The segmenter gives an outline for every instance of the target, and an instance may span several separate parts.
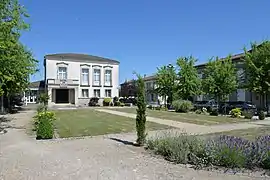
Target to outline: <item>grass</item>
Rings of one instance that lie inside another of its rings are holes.
[[[210,136],[223,135],[228,135],[232,136],[241,137],[250,140],[254,141],[256,137],[266,135],[270,135],[270,126],[265,126],[263,127],[253,128],[237,130],[228,131],[220,133],[210,134]]]
[[[190,113],[180,113],[164,111],[152,110],[147,109],[147,116],[152,117],[177,121],[182,122],[197,124],[202,125],[213,125],[231,123],[236,123],[248,121],[247,119],[233,118],[222,116],[212,116],[200,114]],[[110,110],[112,110],[130,113],[136,114],[136,108],[110,108]]]
[[[64,110],[54,111],[56,114],[56,118],[55,125],[58,133],[61,138],[67,137],[93,136],[100,135],[115,133],[129,132],[133,132],[136,130],[135,127],[136,122],[135,119],[119,116],[93,110],[87,109],[80,109],[76,110]],[[156,123],[146,122],[147,130],[153,130],[166,129],[171,127],[163,125]]]

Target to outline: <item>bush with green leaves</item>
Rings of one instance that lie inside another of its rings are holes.
[[[112,101],[112,99],[110,98],[104,98],[103,102],[103,106],[110,106],[110,105]]]
[[[259,120],[264,120],[265,119],[265,115],[264,111],[260,110],[258,114],[259,118]]]
[[[218,109],[214,109],[210,108],[209,111],[209,115],[214,116],[218,116]]]
[[[181,112],[186,113],[193,109],[193,105],[191,101],[185,100],[176,100],[172,102],[172,105],[176,112]]]
[[[146,109],[145,92],[145,86],[143,78],[139,75],[137,74],[138,79],[137,82],[137,96],[138,98],[137,103],[137,107],[136,112],[137,110],[136,117],[136,124],[137,138],[136,142],[138,146],[143,146],[145,142],[146,138],[147,135],[145,131],[146,131]]]
[[[198,109],[194,112],[197,114],[202,114],[202,110]]]
[[[243,115],[245,119],[252,119],[253,115],[254,117],[254,112],[250,110],[246,110],[242,112],[242,116]]]
[[[240,117],[242,113],[240,108],[235,108],[231,110],[231,117],[234,118],[239,118]]]
[[[39,112],[36,117],[35,115],[36,134],[36,139],[52,139],[54,135],[54,128],[53,123],[56,118],[55,119],[55,114],[52,112],[46,111],[42,111],[44,112]]]

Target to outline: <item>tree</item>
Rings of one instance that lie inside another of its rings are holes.
[[[137,145],[141,146],[144,144],[146,136],[145,129],[146,129],[145,125],[146,121],[146,110],[145,93],[145,86],[143,78],[139,75],[137,73],[138,80],[136,81],[137,85],[137,99],[138,97],[137,104],[137,109],[136,122],[137,138],[137,142],[136,140]]]
[[[157,80],[156,81],[157,87],[155,90],[160,96],[164,97],[165,103],[166,105],[168,101],[168,103],[171,104],[173,100],[173,96],[176,89],[176,72],[174,66],[173,67],[170,63],[169,65],[160,67],[161,68],[157,68],[158,71],[156,75],[157,76]],[[166,100],[167,96],[169,98]]]
[[[0,80],[1,84],[0,91],[0,97],[4,95],[8,97],[16,93],[20,93],[26,89],[28,85],[30,75],[36,72],[37,61],[33,58],[32,54],[19,40],[22,31],[29,29],[29,25],[24,22],[24,19],[28,17],[24,8],[18,2],[18,0],[2,0],[0,6]]]
[[[211,97],[213,97],[216,101],[217,99],[218,104],[222,101],[226,100],[228,97],[228,95],[232,93],[237,89],[238,83],[237,84],[236,70],[233,64],[230,56],[225,59],[221,61],[217,56],[216,60],[210,60],[208,64],[207,63],[206,68],[204,71],[204,77],[202,81],[202,83],[203,91]]]
[[[251,91],[260,94],[263,100],[261,103],[264,107],[265,105],[265,99],[267,99],[267,95],[269,95],[270,89],[270,41],[266,41],[259,45],[255,44],[257,43],[252,43],[251,45],[251,49],[252,50],[248,51],[244,49],[245,53],[244,60],[245,64],[246,84],[246,88]]]
[[[197,69],[194,67],[196,60],[194,57],[190,56],[188,57],[182,57],[177,60],[177,64],[179,68],[178,76],[177,78],[178,82],[177,87],[177,93],[179,97],[185,100],[188,100],[194,96],[199,94],[200,93],[201,81],[198,75]]]

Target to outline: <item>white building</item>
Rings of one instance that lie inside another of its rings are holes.
[[[75,54],[70,53],[66,54],[53,54],[44,56],[45,78],[45,84],[48,94],[50,97],[48,105],[63,104],[72,104],[78,106],[82,106],[87,105],[91,97],[99,97],[101,103],[105,97],[112,97],[119,96],[119,91],[118,87],[119,81],[119,63],[118,61],[100,57],[82,54]]]

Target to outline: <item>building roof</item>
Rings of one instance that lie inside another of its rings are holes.
[[[107,58],[100,57],[91,55],[84,54],[72,53],[60,53],[58,54],[51,54],[45,55],[44,59],[52,59],[75,60],[81,60],[98,61],[108,63],[120,64],[120,62],[118,61]]]
[[[156,79],[156,75],[152,75],[148,76],[144,76],[143,80],[145,81],[149,81],[154,80]],[[135,79],[131,79],[131,80],[126,81],[122,83],[121,84],[121,85],[129,83],[134,83],[135,81]]]
[[[236,54],[231,56],[232,61],[236,61],[242,59],[240,58],[244,57],[244,53],[239,53],[241,54]],[[202,67],[207,66],[205,65],[209,62],[201,64],[194,66],[197,67]],[[221,58],[218,60],[222,60],[220,61],[227,59],[225,58]]]
[[[28,88],[45,88],[45,82],[43,80],[39,81],[31,82],[28,86]]]

